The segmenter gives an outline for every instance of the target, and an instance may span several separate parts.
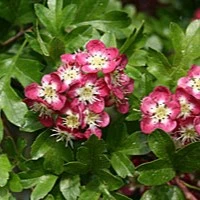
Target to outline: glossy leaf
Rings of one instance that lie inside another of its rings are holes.
[[[123,178],[125,178],[127,176],[132,177],[134,172],[134,166],[130,159],[131,158],[129,158],[125,155],[121,153],[117,152],[115,153],[113,153],[111,157],[111,164],[114,169],[119,176]]]
[[[175,154],[174,161],[174,165],[177,170],[185,173],[189,172],[193,172],[199,170],[200,168],[200,142],[194,142],[196,143],[192,143],[181,149]]]
[[[143,134],[140,132],[136,132],[134,133],[133,133],[127,137],[117,149],[117,151],[127,155],[142,155],[148,153],[150,150],[147,143],[147,135]]]
[[[0,187],[1,187],[5,186],[8,180],[9,176],[9,172],[11,171],[12,167],[6,155],[5,154],[1,154],[0,157],[0,170],[1,168],[0,173]]]
[[[168,160],[164,160],[158,159],[160,160],[155,160],[151,162],[146,163],[141,165],[136,169],[139,173],[138,181],[141,183],[145,185],[160,185],[165,183],[169,181],[174,178],[175,174],[176,174],[171,164],[166,161]]]
[[[60,182],[60,190],[65,198],[65,199],[76,200],[77,198],[80,194],[80,177],[78,176],[74,176],[72,177],[63,177]]]
[[[141,199],[142,200],[158,200],[156,199],[163,200],[185,200],[185,198],[183,194],[179,188],[175,186],[172,186],[164,185],[162,186],[158,186],[154,187],[151,189],[146,191],[143,195]]]
[[[38,200],[44,198],[53,187],[57,179],[57,176],[53,175],[45,175],[41,177],[38,182],[35,188],[34,188],[32,193],[31,194],[31,198],[29,199],[34,200]]]
[[[3,124],[1,116],[0,119],[0,144],[1,142],[2,141],[4,132],[3,133],[4,128],[3,130]]]
[[[155,131],[151,134],[149,135],[148,139],[148,143],[150,148],[153,152],[158,158],[165,158],[169,160],[172,160],[175,150],[175,146],[174,143],[171,138],[168,134],[164,132],[159,130],[160,131]]]
[[[22,185],[20,181],[21,181],[18,175],[13,173],[11,173],[11,175],[8,185],[9,183],[9,187],[12,192],[21,192],[23,189]]]

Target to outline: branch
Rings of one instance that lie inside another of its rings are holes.
[[[10,38],[1,44],[3,46],[5,46],[13,42],[23,35],[27,32],[32,30],[33,27],[30,27],[24,30],[23,29],[19,31],[16,35]]]
[[[175,179],[176,183],[180,188],[183,192],[187,200],[198,200],[189,190],[184,183],[184,182],[177,177]]]

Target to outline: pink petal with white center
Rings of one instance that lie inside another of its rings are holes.
[[[157,128],[157,124],[154,124],[152,119],[148,117],[143,117],[140,123],[140,127],[142,132],[146,134],[150,134],[151,133]]]
[[[61,110],[65,104],[66,100],[66,97],[61,95],[59,95],[57,99],[54,100],[51,104],[52,109],[57,110]]]
[[[144,97],[142,101],[142,103],[140,108],[143,113],[147,115],[152,115],[155,111],[157,104],[156,102],[152,100],[149,96],[145,97]]]
[[[25,96],[30,99],[35,100],[39,99],[39,94],[40,88],[39,84],[35,83],[31,83],[31,84],[25,87]]]
[[[110,121],[110,116],[107,114],[109,113],[103,112],[101,114],[101,121],[98,125],[101,127],[105,127],[109,125]]]
[[[106,83],[105,82],[103,78],[99,78],[96,82],[96,84],[95,84],[98,89],[99,95],[103,97],[104,97],[108,96],[110,92],[109,88],[108,88]]]
[[[90,52],[92,52],[101,51],[105,49],[105,44],[99,40],[90,40],[86,45],[86,49]]]
[[[62,56],[60,57],[62,62],[66,64],[72,65],[75,61],[75,54],[62,54],[64,55],[60,55]]]
[[[62,83],[59,76],[55,73],[51,73],[51,74],[44,75],[41,82],[43,83],[41,84],[48,85],[54,85],[54,86],[57,92],[58,91],[62,88]]]
[[[103,111],[105,107],[104,99],[102,98],[100,98],[92,104],[90,104],[88,105],[89,109],[95,113],[99,113]]]

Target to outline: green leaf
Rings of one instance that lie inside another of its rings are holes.
[[[194,142],[196,143],[192,143],[181,149],[175,154],[174,161],[174,165],[177,171],[180,171],[185,173],[189,172],[193,172],[199,170],[200,168],[200,142]]]
[[[41,4],[36,4],[34,5],[35,7],[35,12],[37,16],[41,22],[47,29],[48,30],[55,35],[56,35],[56,28],[54,24],[54,19],[55,21],[54,14],[54,13],[43,5]]]
[[[104,170],[99,170],[98,173],[99,178],[102,182],[102,184],[106,186],[110,192],[111,191],[116,190],[120,188],[124,184],[122,180],[122,179],[116,176],[115,176],[108,171]]]
[[[161,185],[163,186],[158,186],[154,187],[151,189],[145,192],[142,197],[141,200],[158,200],[156,199],[163,200],[185,200],[185,198],[183,194],[179,188],[175,186]]]
[[[60,182],[60,190],[65,198],[65,199],[76,200],[77,198],[80,194],[80,177],[78,176],[74,176],[72,177],[63,177]]]
[[[106,46],[111,47],[116,47],[117,45],[115,34],[112,32],[108,32],[104,33],[104,34],[100,39]]]
[[[31,112],[33,111],[28,111],[24,118],[24,123],[22,127],[19,129],[22,131],[29,132],[33,132],[41,129],[45,127],[40,123],[40,122],[38,118],[38,114],[36,113]]]
[[[140,27],[137,29],[135,29],[133,30],[131,35],[129,36],[121,47],[120,50],[120,52],[124,53],[129,56],[131,56],[133,54],[134,50],[139,49],[144,46],[145,39],[143,34],[144,28],[144,23],[142,23]]]
[[[130,198],[122,194],[118,193],[114,193],[112,196],[117,200],[132,200]]]
[[[50,145],[52,144],[52,140],[50,140],[50,134],[49,130],[46,130],[38,136],[32,145],[31,151],[32,159],[35,160],[36,160],[44,156],[45,153],[51,148]]]
[[[106,7],[108,3],[108,0],[96,0],[95,2],[95,4],[93,0],[86,0],[82,1],[78,0],[72,0],[72,3],[77,5],[77,13],[76,17],[75,22],[79,22],[86,21],[98,18],[105,12]]]
[[[65,50],[65,46],[63,42],[59,39],[58,38],[54,38],[50,43],[49,52],[50,56],[57,65],[60,61],[60,55],[64,54]]]
[[[100,37],[98,32],[93,28],[92,27],[87,25],[88,26],[84,26],[78,27],[74,29],[66,35],[64,41],[65,39],[66,48],[67,52],[73,52],[80,48],[84,46],[86,42],[87,42],[92,38],[98,38]]]
[[[121,144],[127,136],[127,128],[125,124],[122,120],[117,120],[116,122],[111,124],[108,129],[107,137],[106,138],[106,142],[110,151],[114,152]]]
[[[160,160],[155,160],[151,162],[147,163],[141,165],[136,169],[139,173],[138,181],[143,184],[146,185],[152,186],[153,185],[160,185],[165,183],[171,180],[176,174],[170,163],[169,164],[167,160],[163,160],[159,159]]]
[[[6,155],[5,154],[1,154],[0,157],[0,170],[1,168],[0,173],[0,187],[2,187],[6,185],[9,178],[9,173],[12,169],[12,167]]]
[[[156,130],[158,131],[155,131],[151,134],[149,135],[148,139],[148,143],[150,148],[153,152],[158,158],[165,158],[169,160],[172,160],[173,156],[175,152],[175,147],[174,143],[169,135],[169,134],[166,133],[160,130]]]
[[[68,162],[64,167],[64,171],[65,171],[70,174],[83,174],[87,173],[88,169],[88,168],[87,164],[86,164],[76,161],[72,162]]]
[[[170,35],[171,36],[173,45],[175,49],[175,53],[173,59],[173,69],[170,75],[172,78],[174,84],[176,84],[177,80],[181,77],[186,75],[187,72],[190,67],[194,62],[194,60],[200,57],[200,48],[198,44],[199,44],[200,40],[200,24],[199,20],[193,20],[188,26],[186,30],[186,31],[185,35],[176,24],[171,24]]]
[[[169,75],[171,73],[171,69],[172,67],[167,58],[160,52],[156,51],[152,49],[149,49],[148,55],[148,59],[147,64],[148,65],[147,69],[150,73],[156,77],[159,83],[160,84],[168,86],[170,84],[171,78]]]
[[[140,132],[136,132],[134,133],[133,133],[127,137],[117,149],[116,151],[120,152],[127,155],[142,155],[147,153],[151,151],[150,150],[147,143],[147,135],[143,134]]]
[[[106,149],[104,141],[99,139],[94,135],[93,135],[85,142],[84,146],[83,146],[78,149],[77,156],[77,160],[82,163],[87,165],[88,169],[93,171],[96,172],[102,169],[109,168],[110,164],[108,159],[106,155],[102,153],[104,153]]]
[[[36,186],[33,190],[31,194],[31,198],[29,199],[34,200],[38,200],[43,198],[50,192],[54,185],[58,177],[54,175],[45,175],[41,177],[40,178]]]
[[[115,153],[113,153],[111,157],[111,164],[114,169],[119,176],[123,178],[127,177],[125,176],[133,177],[134,170],[134,166],[130,159],[125,155],[121,153],[117,152]]]
[[[0,187],[0,199],[3,200],[15,200],[11,194],[10,194],[8,189],[5,187]]]
[[[21,54],[26,42],[24,42],[20,49],[18,51],[16,55],[17,56],[11,57],[13,58],[5,59],[0,61],[1,72],[0,79],[1,77],[0,88],[0,109],[2,109],[6,116],[9,121],[17,126],[21,127],[24,123],[24,117],[27,111],[27,106],[23,103],[21,99],[14,90],[11,86],[11,78],[15,78],[19,79],[19,77],[15,77],[15,73],[17,69],[16,64],[19,58],[20,53]]]
[[[55,200],[54,196],[50,194],[46,196],[44,200]]]
[[[101,184],[100,179],[99,181],[98,177],[93,177],[93,179],[85,186],[87,187],[83,187],[81,191],[81,193],[79,199],[80,200],[99,200],[101,193],[99,189],[99,188]]]
[[[9,187],[12,192],[21,192],[23,189],[22,184],[21,184],[19,176],[17,174],[11,173],[11,175],[8,185],[9,183]]]
[[[112,31],[114,29],[120,29],[127,27],[130,23],[130,18],[129,18],[127,13],[120,11],[111,11],[109,12],[104,14],[100,19],[88,21],[82,22],[75,25],[77,26],[81,26],[90,25],[96,29],[101,30],[99,31],[107,32],[108,30]]]
[[[3,130],[3,124],[1,116],[0,119],[0,144],[1,142],[2,141],[4,132],[3,133],[4,128]]]

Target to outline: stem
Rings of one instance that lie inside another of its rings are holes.
[[[180,188],[183,192],[187,200],[198,200],[189,190],[186,186],[184,182],[177,177],[175,179],[176,183]]]
[[[30,27],[24,30],[23,29],[19,31],[16,35],[10,38],[1,44],[3,46],[9,45],[11,43],[15,41],[20,37],[26,33],[26,32],[31,31],[33,27]]]

